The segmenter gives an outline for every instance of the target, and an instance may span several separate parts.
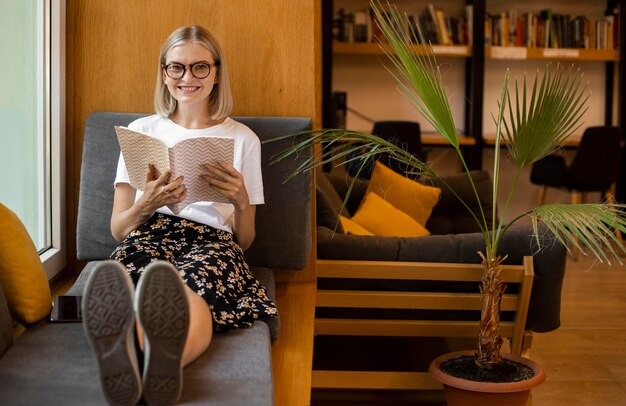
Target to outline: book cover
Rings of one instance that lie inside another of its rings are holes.
[[[122,127],[116,126],[115,129],[130,179],[130,184],[134,189],[144,190],[148,172],[149,164],[154,165],[159,175],[169,168],[172,172],[171,180],[183,175],[187,193],[186,199],[177,204],[168,205],[169,209],[176,214],[190,204],[201,201],[206,201],[227,203],[226,199],[206,182],[200,175],[202,165],[213,164],[219,161],[225,161],[233,165],[234,147],[234,140],[230,138],[210,137],[198,137],[181,140],[171,147],[156,138]]]

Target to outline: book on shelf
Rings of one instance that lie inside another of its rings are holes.
[[[533,48],[576,48],[583,49],[612,50],[619,49],[619,6],[605,10],[603,17],[595,19],[580,15],[574,16],[554,12],[549,8],[543,9],[538,13],[527,12],[522,14],[515,10],[511,10],[495,14],[485,13],[485,46],[513,46]]]
[[[234,139],[217,137],[197,137],[184,139],[169,147],[161,140],[139,132],[133,131],[125,127],[117,126],[115,128],[122,154],[129,176],[131,186],[138,190],[144,190],[148,175],[149,165],[154,165],[158,175],[171,168],[171,181],[183,175],[187,193],[186,198],[180,203],[168,205],[169,209],[176,214],[190,204],[202,201],[228,203],[224,196],[211,187],[207,181],[200,175],[203,165],[211,165],[224,161],[233,164],[234,150]]]
[[[471,29],[472,5],[466,5],[465,10],[465,16],[455,17],[446,16],[442,9],[431,4],[426,7],[422,13],[407,13],[408,21],[404,26],[396,28],[407,35],[413,43],[431,43],[435,45],[468,45],[471,39]],[[342,42],[371,43],[383,38],[371,8],[351,11],[341,8],[333,14],[332,33],[332,38],[337,41]],[[383,9],[383,13],[388,12]]]
[[[540,23],[542,27],[541,36],[539,36],[541,41],[540,46],[544,48],[551,48],[552,30],[552,9],[544,9],[539,12],[540,18]]]

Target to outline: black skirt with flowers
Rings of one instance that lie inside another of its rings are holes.
[[[269,297],[266,290],[251,274],[241,249],[234,241],[231,233],[188,220],[159,213],[155,213],[150,219],[128,235],[112,253],[111,258],[124,264],[136,285],[145,267],[152,262],[159,260],[165,260],[175,265],[187,286],[206,300],[212,312],[216,331],[225,331],[233,328],[250,327],[256,318],[277,317],[277,308]]]

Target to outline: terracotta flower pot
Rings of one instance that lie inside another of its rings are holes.
[[[464,356],[473,356],[476,351],[460,351],[445,354],[437,358],[430,364],[429,372],[433,377],[444,385],[444,391],[448,406],[475,406],[504,405],[509,406],[526,404],[531,389],[543,383],[545,379],[545,374],[539,365],[528,359],[505,353],[501,355],[505,359],[517,362],[527,366],[533,370],[535,374],[532,378],[522,381],[507,383],[495,383],[471,381],[451,376],[443,372],[440,367],[446,360]]]

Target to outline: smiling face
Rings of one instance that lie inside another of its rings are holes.
[[[186,66],[185,74],[179,79],[173,79],[167,76],[164,69],[162,71],[162,78],[170,93],[177,101],[180,107],[197,107],[202,104],[208,108],[208,98],[217,82],[217,68],[212,54],[207,48],[200,44],[196,43],[186,43],[170,49],[165,58],[165,65],[176,63]],[[211,69],[210,73],[206,78],[200,79],[196,78],[190,71],[190,65],[199,62],[205,62],[211,65]]]

